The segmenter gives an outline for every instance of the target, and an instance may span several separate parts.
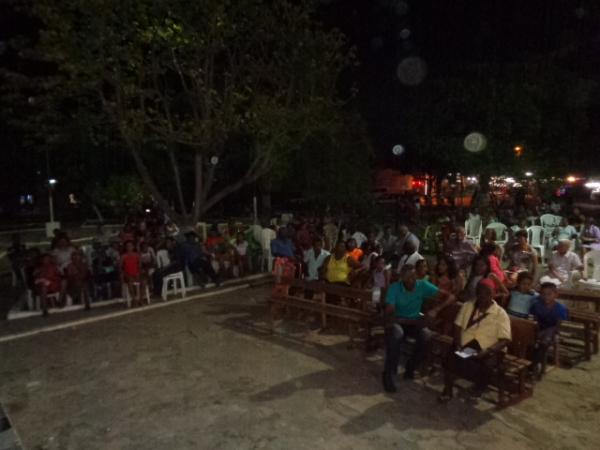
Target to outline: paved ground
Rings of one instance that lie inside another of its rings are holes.
[[[318,334],[305,325],[288,323],[273,337],[266,332],[264,301],[269,289],[255,288],[208,298],[0,344],[0,399],[26,449],[328,449],[481,449],[598,448],[600,408],[600,364],[597,360],[570,370],[553,370],[537,388],[534,398],[499,413],[488,402],[471,403],[459,398],[446,406],[436,404],[436,384],[403,383],[393,397],[380,392],[381,355],[364,358],[359,351],[348,351],[339,336]]]

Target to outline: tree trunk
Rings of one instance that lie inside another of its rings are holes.
[[[266,217],[270,217],[272,210],[272,200],[271,196],[272,188],[272,181],[269,175],[263,177],[260,184],[261,184],[260,188],[261,192],[261,204],[262,214]]]
[[[185,203],[183,192],[182,185],[178,163],[175,154],[173,150],[168,151],[169,156],[169,160],[171,164],[173,172],[177,195],[179,203],[180,212],[184,220],[187,220],[188,216],[187,209]]]
[[[149,190],[153,198],[158,204],[165,214],[167,214],[172,221],[180,224],[184,222],[182,216],[175,211],[175,209],[170,206],[168,202],[159,190],[142,158],[138,149],[133,144],[129,143],[129,148],[133,157],[137,170],[143,182]]]
[[[204,183],[205,183],[204,176],[204,162],[202,153],[200,151],[196,151],[194,158],[195,185],[194,196],[194,201],[192,219],[192,224],[195,225],[200,220],[200,216],[205,198],[203,192],[205,188]]]

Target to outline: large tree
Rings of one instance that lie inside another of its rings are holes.
[[[159,205],[176,221],[193,224],[209,209],[232,193],[265,175],[313,135],[337,129],[342,118],[337,91],[338,78],[353,59],[340,32],[323,30],[315,20],[312,1],[226,0],[35,0],[30,6],[32,14],[41,21],[41,32],[34,56],[52,69],[36,98],[49,98],[45,112],[60,116],[84,105],[86,113],[102,117],[97,122],[111,127],[130,154],[143,181]]]

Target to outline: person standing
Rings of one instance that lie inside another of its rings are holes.
[[[330,256],[330,252],[323,249],[323,240],[320,238],[314,238],[312,247],[305,254],[304,259],[307,269],[307,274],[306,279],[310,281],[315,281],[319,279],[319,272],[325,261]]]

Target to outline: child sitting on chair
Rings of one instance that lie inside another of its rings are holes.
[[[121,271],[123,284],[127,284],[131,298],[135,299],[132,304],[137,305],[141,305],[142,301],[142,293],[145,292],[145,282],[142,276],[141,269],[141,260],[140,255],[136,250],[133,241],[127,241],[125,244],[125,251],[121,258]],[[135,290],[137,284],[137,292]]]
[[[562,304],[556,301],[558,294],[558,290],[556,284],[549,282],[544,282],[541,286],[539,295],[534,300],[529,312],[535,319],[538,324],[539,328],[538,336],[533,356],[532,368],[537,377],[541,378],[545,365],[548,349],[556,339],[561,321],[568,319],[568,309]]]
[[[61,275],[52,255],[48,254],[44,254],[41,258],[41,263],[34,271],[34,282],[36,290],[36,293],[40,298],[43,318],[48,316],[48,296],[52,294],[60,293],[61,297],[63,296],[63,285]]]
[[[507,307],[507,311],[510,315],[521,318],[528,318],[530,309],[533,303],[536,292],[532,289],[533,283],[533,277],[531,273],[525,271],[518,274],[515,288],[510,291],[510,299]]]

